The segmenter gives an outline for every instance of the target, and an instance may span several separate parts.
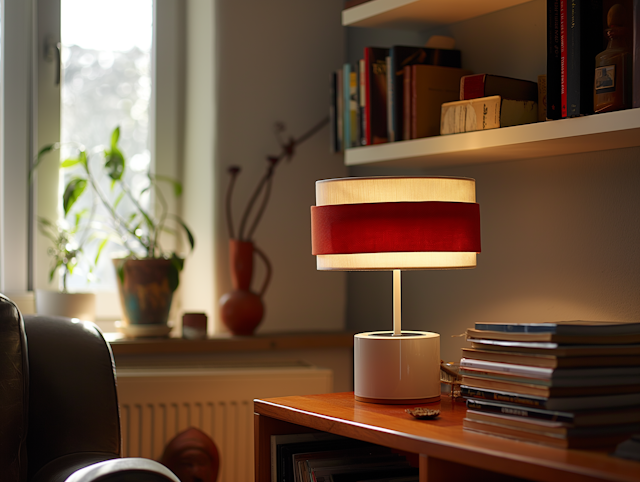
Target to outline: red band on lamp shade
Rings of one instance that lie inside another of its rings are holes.
[[[387,203],[347,204],[319,206],[311,206],[312,238],[312,255],[396,252],[481,252],[479,204],[475,203],[437,202],[393,202]]]

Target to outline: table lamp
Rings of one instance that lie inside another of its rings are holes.
[[[476,254],[480,252],[480,227],[479,206],[475,201],[475,180],[466,178],[436,177],[354,177],[316,181],[316,206],[311,206],[312,252],[316,257],[318,270],[393,271],[393,331],[358,333],[354,339],[354,390],[356,400],[375,403],[413,404],[434,402],[440,400],[440,334],[418,331],[401,331],[401,270],[473,268],[476,264]]]

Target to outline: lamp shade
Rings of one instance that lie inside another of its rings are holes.
[[[318,270],[394,270],[470,268],[476,266],[476,254],[481,251],[479,206],[475,201],[475,180],[466,178],[436,177],[367,177],[323,180],[316,182],[316,206],[311,207],[312,237],[312,253],[316,256]]]

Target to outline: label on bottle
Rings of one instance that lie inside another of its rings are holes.
[[[598,94],[610,93],[615,91],[615,65],[607,65],[609,66],[596,67],[595,72],[595,93]]]

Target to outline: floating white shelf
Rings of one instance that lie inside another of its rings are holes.
[[[342,26],[361,27],[369,27],[412,30],[422,30],[436,26],[452,24],[528,2],[532,0],[371,0],[367,2],[342,11]]]
[[[640,146],[640,109],[631,109],[622,111],[497,129],[433,137],[347,149],[345,153],[345,164],[349,166],[362,165],[401,167],[427,168],[488,163],[581,153]]]

